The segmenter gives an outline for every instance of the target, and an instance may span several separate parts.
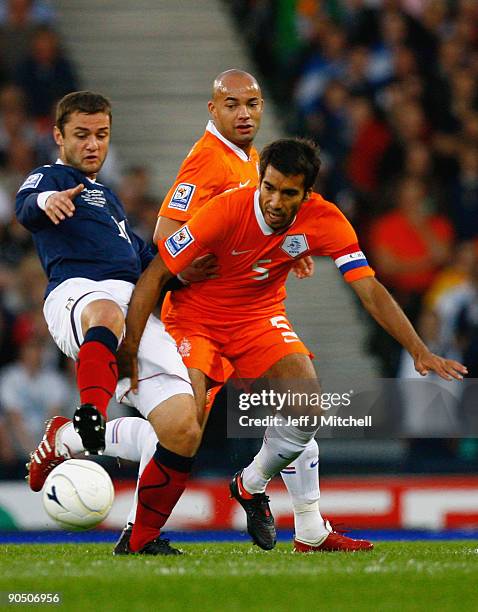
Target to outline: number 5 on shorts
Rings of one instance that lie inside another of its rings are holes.
[[[289,343],[299,341],[298,337],[296,333],[292,331],[289,323],[285,316],[278,316],[270,318],[270,322],[274,328],[288,330],[281,332],[284,342]]]

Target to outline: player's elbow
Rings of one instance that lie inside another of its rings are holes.
[[[384,298],[389,295],[388,292],[382,284],[374,277],[369,277],[358,280],[353,283],[353,287],[365,309],[374,317],[380,313],[381,307]]]
[[[164,262],[159,252],[150,263],[147,269],[148,273],[154,275],[156,281],[161,287],[169,281],[174,275],[168,268]]]

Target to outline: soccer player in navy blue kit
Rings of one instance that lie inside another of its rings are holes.
[[[158,439],[156,450],[139,479],[137,515],[127,552],[146,554],[178,554],[167,541],[159,537],[160,531],[184,489],[200,439],[200,432],[193,395],[187,371],[180,358],[174,342],[158,319],[152,317],[143,337],[139,373],[142,382],[135,394],[129,392],[129,380],[118,381],[117,350],[123,336],[126,311],[135,283],[152,258],[149,248],[129,227],[122,204],[111,190],[95,180],[107,155],[111,128],[111,104],[103,96],[89,92],[74,92],[64,97],[58,104],[54,137],[59,149],[59,158],[56,163],[38,168],[29,175],[19,189],[16,201],[16,217],[32,234],[42,264],[48,278],[44,312],[49,329],[59,348],[77,362],[77,382],[81,403],[74,416],[74,424],[86,450],[92,453],[101,453],[104,448],[105,422],[108,403],[114,392],[136,407],[154,428]],[[55,416],[48,425],[44,439],[33,455],[29,468],[30,487],[38,491],[43,484],[45,471],[63,460],[55,450],[58,431],[69,420]]]

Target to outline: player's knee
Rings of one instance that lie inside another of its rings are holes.
[[[192,396],[187,395],[182,397],[176,396],[156,408],[148,417],[160,442],[170,450],[179,454],[187,456],[193,456],[196,452],[201,440],[201,428],[198,420],[195,402]]]
[[[175,438],[182,447],[183,454],[191,455],[195,454],[200,443],[202,434],[200,425],[195,414],[187,414],[177,422],[174,434]]]
[[[112,331],[118,338],[121,337],[124,328],[125,318],[121,309],[114,301],[103,299],[92,302],[85,307],[82,314],[82,325],[84,334],[88,328],[99,326],[106,327]]]

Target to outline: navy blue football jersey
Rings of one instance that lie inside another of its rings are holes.
[[[134,283],[153,257],[150,247],[129,228],[124,209],[116,195],[108,188],[87,178],[82,172],[70,166],[56,163],[37,168],[27,177],[16,196],[16,215],[20,223],[32,232],[38,254],[49,281],[46,294],[67,279],[79,277],[94,280],[122,280]],[[74,200],[76,210],[72,216],[55,225],[37,203],[38,194],[47,191],[62,191],[75,187],[81,183],[86,187]]]

